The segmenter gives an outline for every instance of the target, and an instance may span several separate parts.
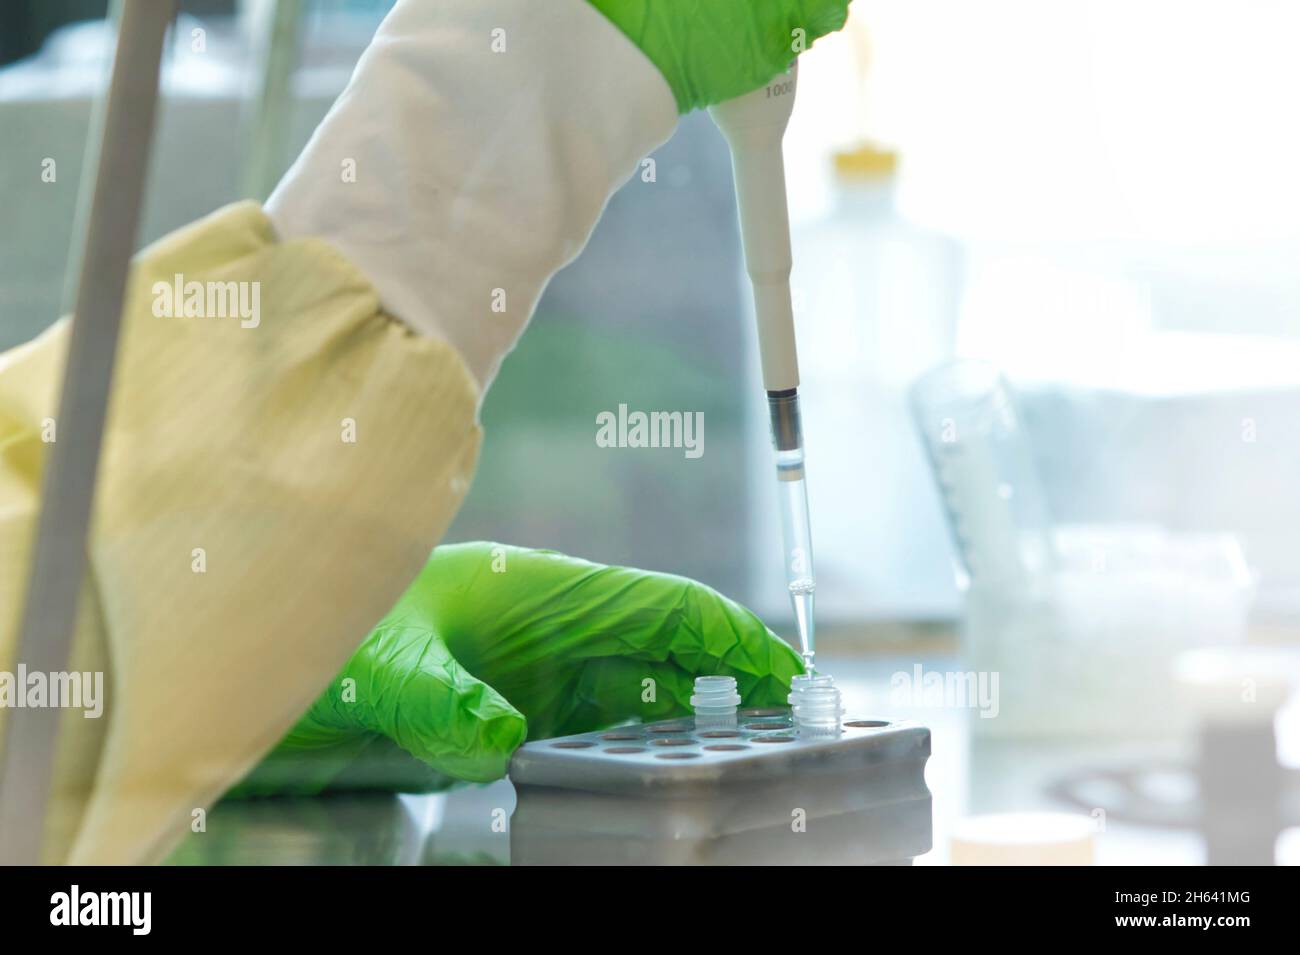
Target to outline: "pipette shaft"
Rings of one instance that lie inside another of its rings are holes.
[[[768,396],[783,528],[783,563],[805,665],[811,671],[815,652],[814,605],[815,589],[803,441],[798,394],[799,377],[790,288],[791,253],[782,141],[793,106],[797,82],[797,66],[773,78],[765,87],[709,109],[731,149],[744,255],[753,290],[764,388]]]

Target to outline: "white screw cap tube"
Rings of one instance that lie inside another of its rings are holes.
[[[736,722],[737,709],[741,701],[735,678],[727,676],[703,676],[695,678],[694,687],[694,694],[689,701],[695,711],[697,725],[704,723],[711,725],[724,722]]]
[[[841,723],[844,711],[840,691],[835,687],[833,678],[827,674],[796,674],[791,681],[791,692],[787,699],[792,708],[792,715],[801,735],[838,735],[841,729]]]
[[[790,289],[791,251],[782,141],[794,104],[797,81],[797,65],[792,65],[788,72],[777,75],[764,87],[708,109],[731,149],[743,248],[754,296],[764,387],[768,392],[798,388],[799,378]]]

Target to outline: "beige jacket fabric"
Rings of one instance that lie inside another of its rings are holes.
[[[481,437],[475,417],[479,391],[450,345],[415,334],[383,313],[367,279],[325,243],[311,239],[276,242],[269,221],[254,203],[232,206],[163,240],[137,258],[130,283],[92,529],[90,579],[83,599],[72,670],[108,670],[107,710],[96,720],[70,709],[63,715],[54,804],[48,820],[46,860],[90,863],[157,862],[207,805],[245,773],[283,735],[415,576],[449,523],[469,485]],[[15,633],[37,508],[45,423],[54,418],[68,328],[60,322],[34,341],[0,357],[0,669],[14,672]],[[178,273],[188,282],[258,283],[260,320],[255,328],[235,317],[158,317],[156,283],[174,285]]]

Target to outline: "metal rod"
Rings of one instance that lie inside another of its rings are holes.
[[[64,672],[70,658],[79,593],[86,567],[86,541],[130,259],[136,240],[158,96],[160,61],[165,33],[174,13],[176,0],[123,0],[94,183],[58,412],[58,439],[50,446],[44,474],[41,506],[15,658],[31,672]],[[0,784],[0,864],[39,864],[61,711],[51,707],[12,709],[8,716]]]

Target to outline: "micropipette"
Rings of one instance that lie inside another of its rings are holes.
[[[798,389],[799,379],[790,287],[791,253],[782,141],[795,99],[797,64],[753,92],[710,108],[710,114],[730,145],[745,260],[753,290],[764,387],[767,393],[780,496],[784,547],[783,562],[806,670],[813,671],[815,652],[814,599],[815,584]]]

